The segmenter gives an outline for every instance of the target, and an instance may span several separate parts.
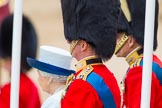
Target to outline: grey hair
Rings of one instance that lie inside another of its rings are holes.
[[[53,74],[48,73],[43,71],[40,71],[40,74],[45,77],[48,77],[58,82],[66,82],[68,76],[59,75]]]

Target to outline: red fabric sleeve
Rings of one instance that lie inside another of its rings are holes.
[[[78,80],[80,79],[73,81],[69,88],[66,94],[66,96],[62,99],[61,104],[61,108],[102,108],[103,106],[100,100],[99,99],[99,98],[96,91],[93,89],[91,85],[86,82],[82,80]]]
[[[124,101],[127,107],[132,108],[140,108],[141,94],[142,78],[142,67],[140,66],[138,67],[137,67],[130,69],[126,77],[125,82],[125,88]],[[157,102],[156,98],[158,94],[158,90],[160,86],[158,81],[154,73],[152,75],[151,95],[151,101],[150,108],[156,108],[156,100]]]

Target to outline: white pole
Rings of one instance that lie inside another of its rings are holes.
[[[150,108],[150,103],[151,87],[152,71],[152,60],[153,48],[154,32],[154,27],[155,11],[155,0],[146,0],[146,6],[145,23],[145,29],[144,46],[144,59],[143,66],[142,79],[142,83],[141,100],[141,108]]]
[[[19,106],[19,89],[20,73],[20,64],[21,48],[21,39],[22,23],[22,0],[15,0],[14,12],[13,27],[13,36],[12,53],[12,60],[11,77],[11,87],[10,104],[10,108],[18,108]]]

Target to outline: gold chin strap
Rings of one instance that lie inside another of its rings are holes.
[[[128,22],[132,21],[131,20],[131,16],[130,11],[128,7],[127,0],[120,0],[121,4],[121,8]]]
[[[70,53],[72,54],[73,51],[79,41],[80,40],[73,40],[70,45]]]
[[[121,4],[121,7],[122,11],[124,14],[128,22],[132,21],[131,20],[131,18],[130,9],[129,11],[127,0],[120,0]],[[124,34],[121,39],[117,44],[115,50],[115,54],[117,54],[120,49],[121,49],[128,39],[128,36],[125,34]]]
[[[119,51],[124,45],[128,39],[128,37],[124,32],[124,34],[121,38],[119,42],[117,44],[115,49],[115,53],[116,55]]]

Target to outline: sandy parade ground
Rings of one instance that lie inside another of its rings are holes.
[[[69,50],[69,46],[64,38],[63,30],[62,15],[61,11],[60,0],[43,0],[45,1],[37,0],[24,0],[23,3],[23,13],[29,17],[31,19],[35,26],[38,33],[39,42],[39,46],[42,45],[49,45],[63,48],[64,49]],[[128,66],[124,59],[122,58],[117,58],[114,56],[113,55],[112,59],[105,63],[107,66],[114,74],[117,79],[118,83],[121,81],[126,71]],[[158,47],[156,52],[155,52],[162,61],[162,58],[162,15],[162,1],[160,0],[159,1],[160,6],[159,19],[158,38]],[[35,82],[38,86],[40,88],[38,83],[37,80],[37,74],[35,69],[33,69],[29,75]],[[46,99],[47,95],[40,89],[40,94],[42,98],[42,102],[43,101]],[[10,6],[11,12],[13,9],[13,0],[11,0]],[[72,68],[74,68],[73,65]],[[39,58],[39,53],[38,56]]]

